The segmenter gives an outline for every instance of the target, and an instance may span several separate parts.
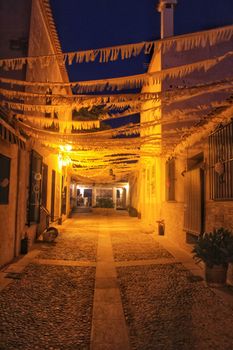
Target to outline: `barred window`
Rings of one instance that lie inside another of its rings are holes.
[[[36,151],[32,150],[31,154],[30,175],[30,189],[29,198],[28,219],[29,226],[31,222],[39,223],[40,219],[40,210],[41,194],[41,190],[42,168],[42,156],[39,155]]]
[[[209,154],[210,174],[209,172],[210,180],[210,198],[214,200],[233,200],[233,121],[225,126],[217,130],[209,136]]]
[[[167,201],[171,201],[175,200],[175,162],[175,158],[170,158],[172,159],[168,159],[166,163],[166,199]]]
[[[0,204],[9,204],[9,194],[10,176],[10,169],[11,159],[1,154],[0,155],[0,199]]]

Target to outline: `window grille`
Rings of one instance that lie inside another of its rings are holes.
[[[214,200],[233,200],[233,121],[225,126],[217,130],[209,136],[209,158],[210,170],[209,174],[210,178],[210,198]]]
[[[167,160],[166,165],[166,200],[169,201],[174,201],[175,199],[175,179],[176,181],[175,174],[175,158],[170,158],[172,159]]]
[[[9,195],[10,177],[10,169],[11,159],[1,154],[0,155],[0,204],[7,205],[5,204],[9,204]]]
[[[29,226],[31,222],[39,223],[40,219],[40,213],[41,195],[41,191],[42,169],[42,158],[36,151],[32,150],[31,154],[30,175],[30,189],[29,198],[28,219],[28,224]]]

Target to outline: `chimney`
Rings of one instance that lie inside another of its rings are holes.
[[[161,12],[161,39],[175,35],[174,34],[174,8],[177,3],[177,0],[160,0],[158,7],[158,11]]]

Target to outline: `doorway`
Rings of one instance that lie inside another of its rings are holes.
[[[126,209],[126,189],[121,187],[116,189],[116,209]]]
[[[92,189],[84,189],[84,196],[83,194],[84,200],[84,206],[87,207],[91,207],[92,205]]]
[[[190,236],[196,236],[203,232],[204,228],[204,172],[201,168],[198,168],[187,171],[185,175],[184,201],[184,229],[187,233],[187,241]]]

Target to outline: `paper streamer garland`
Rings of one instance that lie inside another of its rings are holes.
[[[168,38],[155,41],[136,43],[116,46],[104,48],[100,48],[82,51],[77,51],[53,55],[48,55],[29,57],[18,58],[0,59],[0,67],[6,70],[21,70],[26,63],[30,69],[33,69],[34,65],[40,63],[41,68],[46,67],[55,62],[62,64],[68,63],[70,66],[73,62],[77,63],[88,62],[93,62],[98,59],[99,62],[104,63],[111,61],[115,61],[118,59],[129,59],[139,55],[142,51],[146,54],[150,54],[152,50],[157,51],[164,53],[171,49],[178,51],[185,51],[199,47],[205,47],[208,45],[212,46],[223,41],[228,41],[232,38],[233,32],[233,25],[222,27],[205,31]]]

